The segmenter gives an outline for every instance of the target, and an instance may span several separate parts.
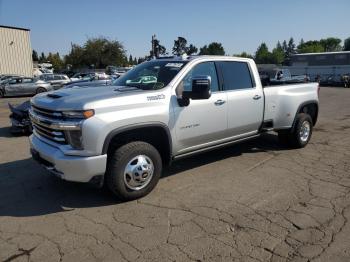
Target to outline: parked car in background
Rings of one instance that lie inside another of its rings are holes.
[[[1,75],[0,78],[0,83],[8,79],[15,77],[22,77],[20,75],[8,74],[4,74],[6,75]]]
[[[70,78],[74,76],[73,75],[77,74],[75,73],[77,72],[69,69],[64,69],[57,72],[57,73],[66,75]]]
[[[32,127],[29,116],[30,102],[29,100],[28,100],[17,106],[12,105],[9,103],[8,105],[11,113],[9,117],[12,125],[10,131],[14,134],[31,134],[32,132]]]
[[[73,81],[64,86],[64,88],[70,88],[79,86],[81,87],[86,86],[84,87],[93,86],[102,86],[111,85],[114,79],[117,79],[110,76],[96,75],[89,79],[77,81]]]
[[[130,67],[121,67],[111,66],[107,66],[105,72],[108,75],[115,76],[113,77],[118,78],[123,75],[132,68]]]
[[[263,86],[268,86],[270,83],[270,78],[269,74],[265,71],[259,71],[259,75],[261,82]]]
[[[72,82],[73,81],[87,80],[91,79],[91,78],[96,76],[96,73],[92,73],[90,72],[82,73],[80,72],[75,74],[70,78]]]
[[[276,68],[272,68],[274,69],[269,69],[263,70],[259,69],[259,75],[263,86],[276,85],[284,84],[301,83],[310,82],[310,77],[307,75],[294,75],[292,76],[289,69],[283,68],[285,69]]]
[[[330,75],[323,78],[321,78],[320,83],[321,86],[325,86],[340,87],[340,86],[343,87],[345,86],[345,84],[341,75]]]
[[[39,79],[49,83],[52,85],[55,90],[56,90],[71,82],[67,75],[61,74],[43,74],[38,77]]]
[[[3,81],[0,85],[0,97],[9,96],[28,95],[32,95],[48,91],[51,91],[55,89],[48,83],[44,81],[35,78],[25,77],[13,77]]]

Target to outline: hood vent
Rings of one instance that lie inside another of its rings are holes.
[[[51,94],[47,94],[47,98],[48,97],[55,99],[60,98],[63,96],[58,94],[53,93]]]

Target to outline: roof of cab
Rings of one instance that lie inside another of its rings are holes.
[[[225,56],[207,55],[185,55],[187,54],[180,56],[165,56],[156,58],[153,60],[158,60],[177,61],[190,61],[199,59],[222,60],[235,60],[246,61],[250,61],[253,59],[247,58],[238,57],[232,56]]]

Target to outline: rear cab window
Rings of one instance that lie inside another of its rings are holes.
[[[247,62],[233,61],[221,61],[216,63],[220,69],[224,83],[224,89],[227,91],[246,89],[250,89],[255,88],[255,82],[252,75],[250,68]]]

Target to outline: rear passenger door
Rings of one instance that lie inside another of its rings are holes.
[[[51,84],[55,90],[60,88],[62,85],[62,77],[59,75],[54,75]]]
[[[237,138],[248,136],[258,133],[258,130],[263,120],[264,102],[263,92],[262,88],[257,88],[250,66],[247,62],[231,61],[223,61],[217,63],[223,80],[224,89],[227,95],[228,108],[228,136],[237,136]]]

